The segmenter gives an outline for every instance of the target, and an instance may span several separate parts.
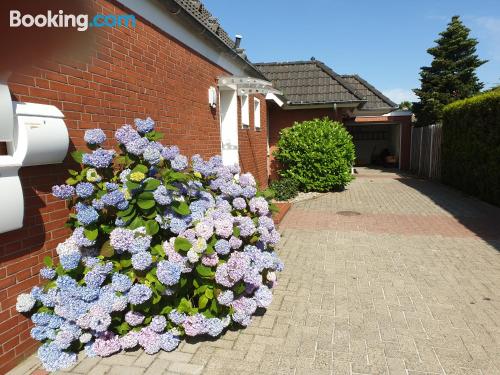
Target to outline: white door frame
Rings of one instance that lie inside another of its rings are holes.
[[[230,165],[239,164],[238,135],[238,100],[236,88],[230,89],[219,90],[219,100],[220,126],[221,148],[221,153],[223,164],[228,166]]]

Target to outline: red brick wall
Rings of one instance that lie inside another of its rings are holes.
[[[272,154],[276,149],[280,131],[291,126],[296,122],[300,122],[317,118],[321,118],[328,117],[333,120],[341,121],[341,115],[340,111],[337,112],[332,109],[306,109],[284,110],[275,105],[269,106],[269,162],[270,178],[275,180],[278,176],[279,165]]]
[[[9,88],[17,100],[55,105],[64,112],[71,139],[70,149],[83,147],[83,134],[86,129],[100,127],[111,139],[114,130],[125,123],[130,123],[137,117],[151,116],[155,120],[160,131],[165,133],[164,144],[178,144],[183,153],[190,155],[198,153],[205,157],[220,153],[219,112],[208,107],[208,87],[216,85],[217,76],[228,73],[172,38],[138,18],[137,27],[133,29],[119,28],[102,28],[97,31],[94,46],[85,60],[72,58],[49,61],[34,67],[13,73],[9,80]],[[39,272],[45,255],[55,256],[55,246],[70,234],[63,226],[68,214],[65,204],[50,195],[51,186],[56,183],[63,183],[69,161],[64,164],[23,168],[20,172],[25,198],[24,228],[0,235],[0,374],[5,372],[34,350],[36,343],[29,336],[30,322],[15,311],[16,296],[40,283]],[[244,170],[254,173],[262,186],[267,185],[266,156],[266,101],[261,97],[262,132],[256,132],[252,122],[249,130],[239,130],[241,164]],[[121,9],[103,0],[97,0],[97,10],[102,13],[124,13]]]

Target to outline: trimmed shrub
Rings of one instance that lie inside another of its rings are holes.
[[[108,356],[140,345],[147,354],[175,350],[182,336],[218,336],[230,325],[248,326],[256,309],[269,307],[277,274],[284,266],[273,249],[281,238],[272,221],[268,196],[256,190],[256,181],[251,174],[241,174],[238,166],[224,167],[219,156],[206,161],[196,154],[189,162],[176,146],[165,147],[158,141],[162,135],[154,130],[154,121],[136,119],[136,129],[126,124],[115,132],[120,152],[100,148],[106,137],[101,129],[88,130],[84,138],[92,152],[75,151],[72,156],[80,165],[80,170],[71,170],[65,185],[53,186],[53,196],[66,201],[76,211],[70,215],[67,226],[73,229],[72,235],[57,247],[58,265],[48,256],[40,273],[47,283],[17,297],[17,311],[30,315],[35,327],[30,331],[33,338],[43,342],[38,351],[38,356],[46,370],[53,371],[69,367],[77,361],[76,353],[83,349],[88,356]]]
[[[273,192],[275,198],[279,201],[285,201],[296,197],[299,191],[299,184],[294,179],[288,178],[283,178],[272,182],[269,187]]]
[[[351,168],[355,158],[355,150],[352,137],[341,123],[332,121],[327,118],[296,123],[290,128],[284,129],[280,134],[280,138],[278,142],[278,149],[274,155],[284,168],[278,173],[284,178],[290,178],[298,182],[300,191],[329,191],[343,189],[347,183],[352,180]]]
[[[460,190],[496,205],[500,205],[500,90],[496,90],[476,96],[455,102],[444,107],[443,116],[442,172],[442,181]]]

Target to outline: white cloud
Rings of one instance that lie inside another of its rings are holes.
[[[477,30],[479,35],[481,44],[484,43],[489,54],[488,59],[493,60],[500,61],[500,18],[494,17],[482,16],[484,17],[475,17],[474,20],[478,28]]]
[[[395,88],[391,89],[383,90],[383,94],[388,97],[393,101],[398,104],[402,102],[403,101],[408,101],[413,102],[418,101],[418,98],[413,91],[409,89],[398,88]]]

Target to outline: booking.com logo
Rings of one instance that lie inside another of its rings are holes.
[[[100,14],[94,15],[89,23],[89,14],[83,14],[76,15],[72,14],[64,14],[63,9],[54,14],[50,9],[46,14],[40,14],[36,15],[26,14],[22,15],[19,10],[10,10],[10,27],[34,27],[75,28],[79,31],[85,31],[90,27],[136,27],[136,20],[135,16],[130,14],[122,15],[107,14],[109,15]]]

